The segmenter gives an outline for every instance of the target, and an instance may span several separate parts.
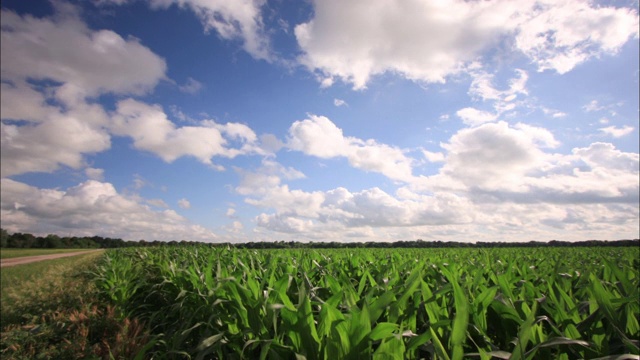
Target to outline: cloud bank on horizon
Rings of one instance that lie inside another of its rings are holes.
[[[621,239],[638,237],[640,206],[638,4],[632,1],[542,0],[352,1],[318,0],[308,3],[253,0],[227,2],[184,0],[105,0],[86,2],[4,0],[1,12],[1,226],[9,231],[70,236],[98,235],[137,240],[256,241],[384,241],[407,240],[499,241]]]

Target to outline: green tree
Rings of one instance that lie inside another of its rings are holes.
[[[9,236],[8,232],[4,229],[0,228],[0,248],[6,248],[8,245],[8,240]]]

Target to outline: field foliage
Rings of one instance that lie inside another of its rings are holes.
[[[229,359],[456,359],[468,358],[489,359],[637,359],[640,331],[639,322],[639,250],[634,248],[406,249],[243,250],[200,246],[110,250],[98,266],[95,275],[97,288],[108,301],[117,305],[127,316],[139,319],[149,326],[155,335],[154,346],[147,355],[164,358]]]

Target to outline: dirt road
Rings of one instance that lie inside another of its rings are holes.
[[[64,253],[44,255],[31,256],[6,259],[0,260],[0,267],[6,267],[30,263],[35,262],[60,258],[84,254],[92,252],[100,251],[104,251],[102,248],[97,250],[92,250],[76,252]]]

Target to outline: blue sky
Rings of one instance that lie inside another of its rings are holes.
[[[66,235],[100,235],[134,240],[261,241],[391,241],[400,240],[485,241],[574,240],[638,238],[639,226],[639,61],[637,1],[528,0],[518,1],[257,1],[174,0],[28,1],[7,0],[2,2],[1,95],[1,224],[8,231]]]

